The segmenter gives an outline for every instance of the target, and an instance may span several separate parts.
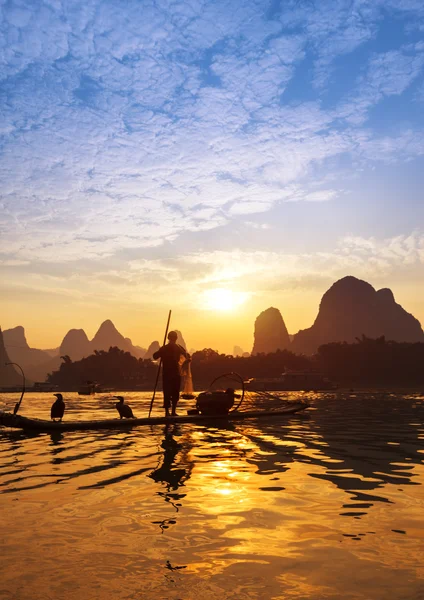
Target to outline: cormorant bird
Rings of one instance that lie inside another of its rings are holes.
[[[115,404],[115,406],[119,413],[121,419],[124,418],[135,418],[131,408],[128,404],[124,404],[124,398],[121,396],[116,396],[114,397],[120,401]]]
[[[65,411],[65,404],[63,400],[63,397],[61,393],[55,393],[54,396],[56,396],[57,400],[52,404],[51,409],[51,418],[53,421],[57,419],[61,422]]]

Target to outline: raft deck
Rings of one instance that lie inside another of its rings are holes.
[[[249,419],[271,418],[293,414],[308,408],[308,402],[298,401],[289,404],[281,409],[270,411],[256,411],[232,412],[222,415],[181,415],[173,417],[150,417],[126,419],[112,419],[81,421],[63,421],[57,422],[25,417],[6,412],[0,412],[0,425],[34,432],[68,431],[114,429],[128,429],[139,426],[175,424],[180,423],[212,423],[218,421],[229,421]]]

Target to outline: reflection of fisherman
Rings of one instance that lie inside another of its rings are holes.
[[[175,468],[174,463],[176,457],[178,453],[182,448],[182,445],[177,442],[173,437],[176,432],[176,430],[168,425],[166,425],[164,431],[164,438],[161,444],[164,451],[162,465],[151,473],[150,477],[156,481],[167,483],[170,489],[176,490],[182,483],[183,478],[186,474],[186,469],[182,468]]]
[[[175,331],[171,331],[167,335],[169,342],[152,355],[154,359],[162,359],[163,371],[162,375],[165,415],[167,418],[169,415],[169,410],[172,406],[172,416],[176,416],[176,408],[179,398],[181,382],[180,365],[181,357],[190,358],[187,352],[183,347],[176,343],[178,335]]]
[[[149,474],[150,478],[159,483],[165,484],[165,490],[157,493],[168,503],[174,508],[178,514],[182,500],[186,494],[182,492],[179,488],[185,485],[185,483],[189,478],[193,467],[193,463],[188,456],[191,446],[188,439],[183,444],[175,439],[174,435],[180,435],[177,425],[168,423],[164,429],[164,438],[161,443],[163,450],[162,464]],[[170,526],[176,523],[175,517],[164,519],[160,521],[154,521],[153,523],[158,524],[162,532]],[[176,458],[179,453],[179,459],[176,464]]]

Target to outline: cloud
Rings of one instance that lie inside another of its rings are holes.
[[[272,227],[267,223],[259,223],[252,221],[244,221],[244,225],[254,229],[269,229]]]
[[[418,232],[414,232],[408,235],[400,235],[381,240],[373,238],[349,237],[345,238],[343,242],[343,255],[353,254],[367,259],[383,261],[386,269],[393,269],[400,266],[401,267],[424,264],[424,235]]]
[[[281,202],[313,202],[337,199],[341,185],[317,187],[316,182],[340,160],[396,162],[423,154],[422,120],[398,136],[373,131],[372,122],[365,123],[369,110],[383,98],[404,93],[419,76],[423,65],[424,49],[413,40],[389,51],[376,51],[364,58],[364,72],[335,107],[324,109],[319,90],[305,80],[300,87],[301,101],[285,101],[285,94],[309,60],[313,63],[315,85],[331,92],[331,65],[375,37],[385,18],[398,29],[421,15],[421,7],[411,1],[398,6],[391,2],[383,13],[381,1],[372,6],[358,0],[315,3],[289,1],[280,14],[270,18],[263,3],[251,0],[204,2],[126,2],[124,8],[116,3],[93,0],[45,4],[13,0],[1,6],[2,25],[0,39],[2,121],[0,138],[2,191],[0,222],[0,249],[6,260],[68,263],[84,259],[103,261],[126,249],[145,249],[183,238],[184,234],[212,230],[246,215],[265,213]]]
[[[252,292],[259,295],[267,292],[271,289],[287,290],[304,282],[321,280],[334,281],[349,274],[376,279],[392,276],[400,269],[421,269],[424,262],[424,234],[417,231],[409,234],[380,239],[349,236],[341,238],[333,250],[325,252],[320,251],[305,253],[275,252],[255,250],[249,251],[238,250],[205,252],[181,256],[175,259],[132,263],[132,269],[142,274],[150,269],[157,274],[162,274],[166,280],[182,286],[189,284],[190,291],[196,298],[196,293],[210,287],[228,287],[240,291]]]
[[[403,47],[399,50],[395,50],[373,55],[369,63],[366,75],[362,77],[358,83],[358,93],[341,110],[339,114],[354,124],[361,124],[366,118],[368,110],[377,104],[385,97],[402,94],[424,70],[424,49],[420,43]]]
[[[95,261],[94,266],[82,262],[64,267],[58,265],[55,271],[38,272],[27,265],[10,265],[0,262],[0,276],[4,295],[9,301],[27,303],[30,294],[37,302],[52,303],[59,301],[77,310],[79,306],[104,311],[105,307],[112,314],[117,311],[135,311],[160,306],[171,299],[173,307],[179,311],[198,310],[208,290],[219,289],[229,290],[240,298],[249,297],[252,307],[291,298],[292,318],[297,322],[295,297],[300,294],[299,302],[304,303],[309,293],[314,296],[314,311],[320,295],[335,281],[347,275],[352,275],[368,281],[377,287],[392,286],[397,289],[404,280],[413,280],[415,293],[421,277],[424,260],[424,233],[417,231],[409,234],[379,239],[372,237],[348,236],[340,238],[335,247],[327,251],[303,252],[290,252],[234,249],[230,251],[217,250],[188,253],[183,252],[167,258],[148,258],[128,260],[124,263],[112,258]]]

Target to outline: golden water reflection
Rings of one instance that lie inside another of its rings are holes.
[[[311,413],[277,421],[239,423],[207,428],[193,425],[140,428],[129,431],[70,433],[30,437],[4,430],[0,436],[0,507],[3,518],[3,576],[0,586],[0,598],[113,598],[185,598],[275,598],[420,599],[424,597],[423,540],[422,516],[424,506],[422,448],[424,405],[418,396],[358,395],[354,397],[334,395],[316,395]],[[93,399],[85,401],[76,398],[71,410],[79,418],[100,413]],[[134,411],[141,414],[149,398],[130,398]],[[30,409],[37,412],[49,399],[38,397]]]

